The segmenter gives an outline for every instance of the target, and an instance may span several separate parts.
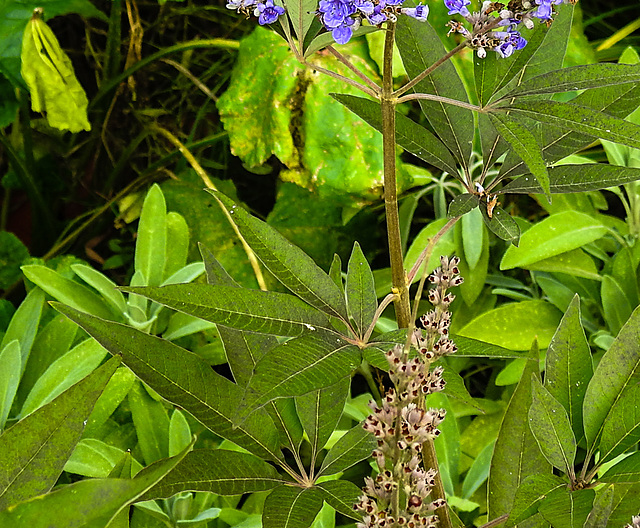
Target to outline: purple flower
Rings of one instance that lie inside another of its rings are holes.
[[[508,32],[496,33],[493,34],[498,38],[504,38],[504,42],[495,48],[494,49],[502,58],[506,58],[512,55],[514,51],[520,50],[526,46],[527,40],[522,37],[518,31],[512,30]]]
[[[332,35],[337,44],[347,44],[351,37],[353,33],[352,28],[348,25],[343,25],[332,30]]]
[[[466,6],[470,4],[470,0],[445,0],[445,6],[449,9],[448,14],[451,15],[456,14],[460,14],[463,16],[469,16],[470,14]]]
[[[318,12],[322,14],[322,19],[324,26],[330,29],[335,29],[345,24],[345,19],[350,15],[354,13],[356,9],[354,4],[350,2],[342,0],[320,0]]]
[[[401,10],[402,14],[404,14],[414,18],[420,21],[426,21],[428,16],[429,10],[428,6],[419,5],[414,8],[402,8]]]
[[[354,0],[354,5],[357,10],[358,11],[366,15],[372,14],[374,10],[374,3],[370,0]]]
[[[273,0],[266,0],[265,3],[258,3],[253,15],[260,17],[258,21],[260,25],[270,24],[276,21],[280,15],[284,14],[285,10],[282,6],[278,6],[274,5]]]
[[[367,15],[367,19],[371,25],[379,25],[386,21],[387,17],[383,10],[385,6],[384,2],[382,2],[375,6],[372,14]]]

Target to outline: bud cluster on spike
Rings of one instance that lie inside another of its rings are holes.
[[[387,391],[380,406],[373,401],[369,405],[373,412],[364,422],[363,428],[375,436],[378,446],[372,453],[379,469],[377,477],[365,479],[364,493],[353,508],[363,513],[363,521],[356,526],[362,528],[405,526],[411,528],[423,528],[436,527],[438,518],[433,512],[446,504],[445,499],[427,500],[435,483],[436,473],[434,469],[426,469],[421,466],[421,448],[423,443],[437,437],[441,432],[436,428],[444,420],[445,411],[441,409],[424,409],[424,399],[427,395],[444,389],[443,370],[440,366],[430,370],[430,365],[441,357],[456,352],[455,344],[448,338],[451,315],[448,309],[455,296],[446,290],[462,283],[457,266],[459,258],[441,257],[441,266],[428,278],[434,286],[429,292],[429,298],[435,309],[420,318],[424,330],[416,329],[411,336],[412,353],[408,353],[399,345],[387,352],[386,357],[390,367],[389,374],[394,386]],[[392,510],[393,494],[398,494],[400,504],[395,516]]]
[[[478,57],[485,58],[487,49],[494,51],[504,58],[525,47],[527,42],[516,28],[521,24],[528,29],[533,28],[535,18],[548,24],[552,23],[554,12],[554,5],[565,3],[575,3],[576,0],[511,0],[506,6],[500,2],[484,1],[480,11],[471,13],[467,8],[471,0],[445,0],[449,15],[461,15],[473,27],[469,31],[463,24],[457,21],[449,21],[450,32],[458,32],[465,37],[469,46],[477,50]]]

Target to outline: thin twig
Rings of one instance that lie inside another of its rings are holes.
[[[373,318],[373,320],[363,337],[363,342],[367,343],[372,333],[379,318],[388,305],[392,303],[396,299],[397,295],[394,293],[389,293],[383,300],[378,307]]]
[[[379,94],[381,91],[381,87],[357,68],[345,57],[332,46],[328,46],[326,49],[331,53],[343,64],[353,72],[369,86]]]
[[[340,80],[360,90],[373,98],[378,99],[378,94],[368,87],[360,83],[342,75],[332,71],[319,66],[313,64],[304,59],[303,64],[314,70],[330,76]]]
[[[217,103],[218,98],[209,90],[209,88],[185,67],[182,65],[171,59],[161,59],[161,61],[171,66],[172,66],[192,81],[194,85],[198,88],[208,97],[213,101]]]
[[[481,526],[480,528],[492,528],[499,525],[503,523],[508,519],[509,515],[508,514],[504,514],[499,517],[488,522]]]

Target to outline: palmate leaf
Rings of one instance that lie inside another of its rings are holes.
[[[636,308],[627,322],[618,334],[611,347],[607,350],[596,368],[585,394],[583,406],[583,420],[588,449],[592,450],[601,435],[604,422],[627,387],[636,382],[640,369],[640,351],[637,344],[640,340],[640,308]]]
[[[141,500],[153,500],[163,498],[169,498],[178,493],[185,491],[205,491],[227,496],[264,491],[275,488],[285,482],[279,475],[275,468],[266,462],[248,453],[218,449],[199,449],[188,453],[182,461],[161,481],[145,493]]]
[[[82,480],[69,485],[63,486],[48,494],[27,502],[23,502],[8,510],[0,512],[0,526],[10,526],[14,528],[57,528],[106,527],[115,516],[130,503],[134,501],[158,482],[180,462],[191,447],[190,446],[177,456],[162,460],[144,469],[132,479],[116,478]]]
[[[362,494],[362,490],[357,486],[351,482],[346,480],[329,480],[318,484],[318,489],[322,490],[324,494],[324,500],[338,512],[345,516],[353,519],[360,520],[362,516],[352,508]]]
[[[327,274],[314,263],[312,259],[301,250],[289,242],[279,233],[267,224],[252,216],[225,196],[218,192],[210,191],[219,202],[229,211],[242,235],[263,263],[276,277],[285,286],[303,300],[327,314],[336,317],[346,319],[347,315],[345,300],[339,289]]]
[[[324,314],[294,296],[282,293],[219,285],[187,284],[178,284],[158,287],[123,288],[123,291],[139,294],[171,308],[217,324],[243,330],[283,336],[297,336],[308,330],[325,330],[333,332],[328,319]]]
[[[339,473],[361,461],[370,457],[372,450],[376,448],[377,442],[374,436],[362,428],[362,424],[357,424],[343,435],[329,451],[323,462],[320,470],[318,476],[323,475],[325,476]]]
[[[288,485],[284,485],[275,489],[266,499],[263,510],[262,523],[263,528],[309,528],[322,506],[325,495],[315,487],[307,488]]]
[[[0,436],[0,510],[48,491],[54,486],[75,446],[82,434],[87,420],[97,399],[120,363],[120,359],[114,358],[60,395],[54,400],[17,423]],[[3,525],[0,513],[0,525],[18,526],[9,522]]]
[[[590,164],[574,165],[570,164],[548,167],[550,189],[550,193],[565,193],[584,192],[603,189],[632,182],[640,179],[640,169],[603,164]],[[498,193],[524,193],[531,194],[543,192],[542,188],[536,180],[525,175],[509,182]]]
[[[501,99],[508,99],[516,97],[573,91],[629,83],[640,83],[640,65],[635,65],[600,63],[561,69],[557,70],[528,79],[504,95]]]
[[[179,406],[216,434],[233,442],[262,458],[274,461],[281,461],[278,432],[268,415],[263,411],[255,412],[240,425],[235,424],[238,405],[242,398],[243,389],[213,371],[208,363],[195,354],[165,340],[144,333],[127,326],[102,320],[56,303],[55,308],[80,325],[114,355],[121,355],[124,363],[141,379],[166,399]]]
[[[254,375],[249,382],[242,407],[239,413],[239,419],[243,419],[251,410],[264,405],[273,399],[300,395],[332,385],[349,376],[361,363],[361,354],[359,348],[336,337],[326,338],[316,333],[310,333],[290,340],[274,348],[256,364]]]
[[[423,112],[433,128],[445,144],[449,147],[457,161],[466,168],[471,153],[474,131],[474,119],[471,111],[440,102],[421,99],[419,102]],[[421,22],[409,17],[401,17],[397,24],[396,35],[396,43],[402,57],[405,68],[411,79],[432,65],[434,58],[442,57],[446,51],[437,33],[428,22]],[[447,61],[415,86],[415,91],[446,97],[466,103],[468,99],[464,85],[451,61]]]
[[[400,113],[396,111],[396,140],[397,144],[420,159],[441,169],[453,175],[457,174],[456,162],[451,153],[444,143],[427,129]],[[382,131],[382,117],[379,103],[368,99],[347,94],[330,94],[336,99],[378,131]]]

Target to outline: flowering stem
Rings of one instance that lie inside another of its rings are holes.
[[[383,62],[383,81],[381,98],[383,149],[384,191],[385,209],[393,291],[397,296],[394,302],[396,317],[399,328],[407,328],[410,323],[410,311],[409,292],[404,271],[397,196],[396,179],[396,153],[395,112],[396,100],[393,94],[393,86],[392,65],[395,24],[389,21],[386,29]]]

